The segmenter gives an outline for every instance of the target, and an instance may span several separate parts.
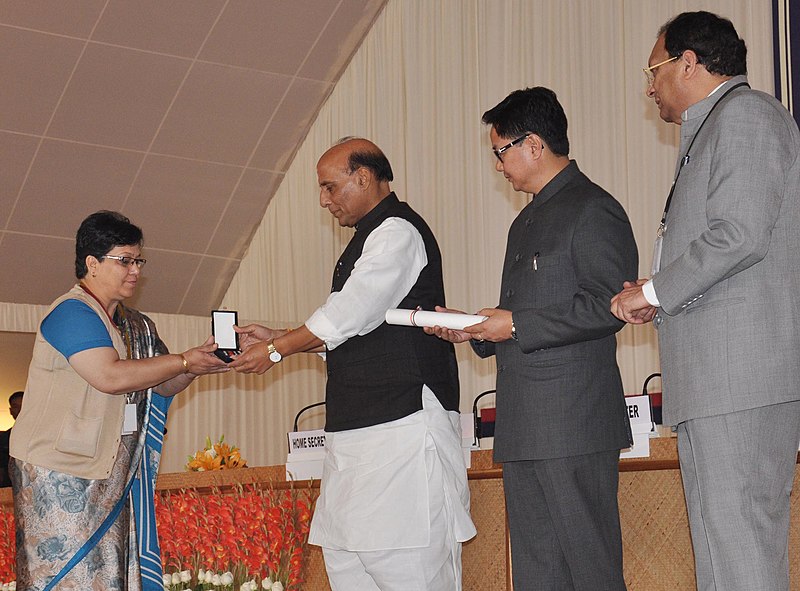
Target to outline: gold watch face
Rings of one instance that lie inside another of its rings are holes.
[[[276,349],[272,343],[268,344],[269,358],[272,362],[276,363],[282,361],[282,355]]]

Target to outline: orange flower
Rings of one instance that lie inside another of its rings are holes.
[[[185,468],[190,471],[202,471],[228,469],[247,467],[246,460],[242,458],[239,449],[224,442],[224,435],[222,435],[218,442],[212,444],[210,437],[206,437],[205,447],[189,457]]]
[[[298,590],[301,583],[310,518],[311,491],[277,490],[268,485],[238,486],[226,494],[214,489],[210,494],[201,495],[195,490],[160,494],[157,504],[157,516],[162,547],[162,561],[165,567],[182,565],[197,571],[202,568],[233,572],[237,589],[245,580],[268,577],[283,582],[287,591]],[[214,451],[220,456],[228,454],[223,442]]]

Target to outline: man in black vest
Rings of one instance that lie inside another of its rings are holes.
[[[452,344],[426,335],[418,328],[386,325],[384,317],[389,308],[431,308],[444,303],[441,257],[437,242],[425,221],[391,191],[392,169],[383,152],[369,140],[348,137],[326,151],[317,164],[321,206],[327,208],[342,226],[357,230],[335,266],[330,296],[303,325],[293,330],[273,330],[256,324],[238,328],[245,350],[231,365],[236,371],[262,373],[287,356],[299,352],[326,352],[328,380],[326,390],[326,460],[309,541],[322,547],[332,591],[380,591],[461,589],[461,543],[476,534],[469,515],[469,495],[460,440],[458,372]]]

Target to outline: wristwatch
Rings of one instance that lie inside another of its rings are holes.
[[[278,363],[282,360],[282,356],[280,352],[276,349],[273,343],[268,343],[268,356],[270,360],[274,363]]]
[[[511,328],[511,336],[513,340],[517,341],[519,340],[517,335],[515,326],[513,321],[512,319]]]

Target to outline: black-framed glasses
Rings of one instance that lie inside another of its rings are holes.
[[[140,269],[146,264],[147,260],[143,258],[136,258],[127,256],[115,255],[111,255],[107,254],[102,256],[101,258],[117,260],[121,265],[131,268],[134,264],[135,266]]]
[[[516,145],[522,142],[529,137],[532,133],[526,133],[526,134],[515,139],[509,143],[497,149],[493,148],[493,153],[501,163],[503,162],[502,155],[506,151]]]

